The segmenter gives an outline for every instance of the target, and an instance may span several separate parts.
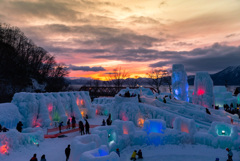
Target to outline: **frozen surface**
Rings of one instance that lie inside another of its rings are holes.
[[[232,92],[228,92],[225,86],[214,86],[214,90],[215,104],[216,105],[222,108],[224,107],[224,104],[228,104],[230,107],[231,103],[233,103],[233,107],[236,108],[237,100],[238,102],[237,97],[232,96]]]
[[[188,94],[188,88],[187,75],[182,64],[173,64],[172,69],[172,86],[173,96],[178,100],[187,101],[187,102],[189,101]]]
[[[0,105],[0,124],[5,127],[8,128],[16,128],[17,123],[21,120],[22,120],[22,118],[18,110],[18,107],[11,103],[3,103],[1,104]]]
[[[194,89],[192,101],[195,105],[196,104],[203,106],[207,108],[212,108],[214,104],[213,86],[213,82],[210,76],[207,72],[197,72],[195,77],[194,84]]]

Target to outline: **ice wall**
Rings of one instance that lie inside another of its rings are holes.
[[[5,127],[8,128],[16,128],[17,123],[20,121],[22,121],[22,118],[18,110],[18,107],[11,103],[3,103],[1,104],[0,105],[0,124]]]
[[[95,109],[92,109],[89,94],[90,93],[82,91],[80,92],[71,92],[49,93],[16,93],[13,98],[12,103],[17,106],[20,113],[24,118],[23,123],[25,127],[45,127],[49,126],[53,122],[57,122],[62,121],[66,124],[67,119],[75,116],[77,120],[87,115],[91,116],[95,115]]]
[[[237,98],[233,96],[232,97],[232,92],[228,92],[225,86],[214,86],[214,90],[215,104],[216,105],[220,107],[222,107],[225,105],[223,104],[228,104],[230,107],[231,103],[233,103],[233,106],[236,107],[237,102]]]
[[[173,64],[172,69],[172,86],[173,96],[178,100],[187,101],[187,102],[189,101],[188,96],[188,88],[187,75],[182,64]]]
[[[197,104],[203,106],[207,108],[212,108],[214,104],[213,86],[213,82],[210,76],[207,72],[197,72],[195,77],[194,84],[194,89],[192,101],[193,104]]]

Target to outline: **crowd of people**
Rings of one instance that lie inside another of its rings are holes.
[[[240,119],[240,115],[239,110],[240,104],[236,104],[237,108],[234,108],[233,102],[232,104],[231,102],[230,107],[228,104],[224,104],[223,106],[225,111],[232,114],[238,114],[239,116]]]
[[[79,131],[81,134],[82,135],[86,134],[90,134],[89,128],[90,130],[90,125],[88,121],[86,120],[88,119],[85,119],[85,124],[84,126],[83,121],[80,120],[78,123],[79,127]],[[67,125],[66,129],[70,129],[70,126],[72,122],[72,129],[75,129],[76,127],[76,119],[73,115],[72,117],[72,121],[69,119],[68,118]],[[62,133],[62,131],[61,131],[63,126],[63,122],[62,120],[59,124],[59,133]],[[85,117],[87,118],[89,117]]]

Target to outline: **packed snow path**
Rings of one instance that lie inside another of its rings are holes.
[[[124,149],[121,153],[120,161],[126,161],[130,160],[130,158],[134,150],[138,150],[141,149],[143,153],[143,159],[137,159],[140,161],[215,161],[216,158],[218,158],[222,161],[226,161],[227,159],[227,151],[224,149],[215,149],[211,147],[203,145],[163,145],[158,147],[152,146],[136,146],[132,147],[130,146]],[[239,161],[240,159],[240,155],[239,157],[240,152],[234,151],[233,152],[233,161]]]

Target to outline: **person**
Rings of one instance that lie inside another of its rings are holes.
[[[130,97],[130,92],[128,90],[126,93],[125,91],[124,97]]]
[[[130,159],[131,160],[136,161],[136,159],[137,151],[135,149]]]
[[[2,130],[2,125],[0,123],[0,133]]]
[[[86,121],[85,126],[86,130],[86,134],[90,134],[89,130],[90,126],[87,120],[84,121]]]
[[[70,154],[71,150],[70,147],[70,143],[66,149],[65,148],[66,161],[68,161]]]
[[[87,113],[85,118],[88,119],[88,116]]]
[[[41,159],[40,161],[46,161],[45,155],[43,155],[42,154]]]
[[[111,115],[110,113],[109,116],[107,120],[107,125],[110,126],[112,124]]]
[[[142,152],[140,148],[137,154],[139,159],[143,159]]]
[[[209,112],[208,108],[206,108],[206,113],[210,115],[211,115],[210,110]]]
[[[22,132],[22,127],[23,125],[21,121],[19,121],[16,128],[19,132]]]
[[[79,130],[82,136],[82,134],[86,134],[84,132],[84,126],[82,121],[79,121]]]
[[[116,152],[120,158],[120,152],[118,147],[116,150]]]
[[[217,157],[215,161],[219,161],[219,157],[218,159]]]
[[[76,120],[74,116],[72,116],[72,128],[73,130],[76,126]]]
[[[34,154],[30,161],[38,161],[36,156],[38,155]]]
[[[102,126],[105,126],[106,122],[105,123],[105,119],[103,119],[102,124]]]
[[[6,132],[10,130],[8,129],[7,128],[3,126],[2,131],[2,132]]]
[[[228,152],[228,160],[226,161],[232,161],[233,154],[231,150],[232,149],[227,148],[226,149]]]
[[[60,122],[59,127],[59,133],[62,133],[61,130],[62,125],[63,127],[63,122],[64,121]]]
[[[70,129],[70,119],[68,119],[67,124],[67,129]]]

